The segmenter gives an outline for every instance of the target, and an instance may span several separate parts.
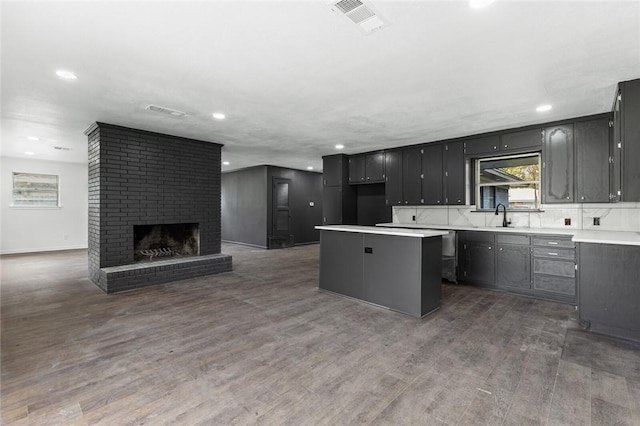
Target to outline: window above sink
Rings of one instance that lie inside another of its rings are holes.
[[[541,153],[531,153],[529,154],[475,159],[475,186],[476,206],[479,211],[494,211],[498,204],[502,203],[511,211],[531,211],[540,209],[540,191]]]

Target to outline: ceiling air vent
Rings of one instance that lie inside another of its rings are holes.
[[[388,23],[370,6],[365,4],[359,0],[342,0],[338,1],[332,0],[329,4],[333,11],[347,18],[352,22],[358,25],[360,30],[367,34],[374,32],[388,26]]]
[[[53,148],[54,150],[65,151],[70,151],[71,149],[71,148],[59,146],[54,146]]]
[[[155,112],[162,113],[170,115],[177,117],[183,117],[187,115],[185,112],[176,110],[174,109],[163,107],[155,105],[148,105],[145,109]]]

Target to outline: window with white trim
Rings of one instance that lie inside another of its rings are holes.
[[[13,172],[13,182],[12,207],[59,207],[59,177],[56,175],[29,173]]]

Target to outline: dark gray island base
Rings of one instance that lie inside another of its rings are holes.
[[[319,289],[357,299],[416,317],[422,317],[439,308],[441,297],[441,260],[443,231],[394,229],[358,226],[335,225],[315,227],[321,231]]]

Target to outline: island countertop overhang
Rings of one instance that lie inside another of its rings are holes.
[[[395,228],[389,228],[373,226],[347,225],[324,225],[322,226],[316,226],[315,229],[323,231],[332,231],[358,233],[385,235],[398,236],[405,237],[424,238],[442,236],[448,234],[448,231],[444,230],[409,229]]]

